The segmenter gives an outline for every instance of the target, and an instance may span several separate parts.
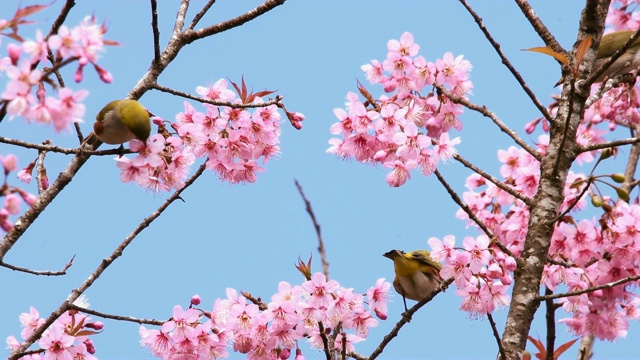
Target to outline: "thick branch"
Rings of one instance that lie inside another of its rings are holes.
[[[564,198],[563,191],[568,171],[577,154],[578,146],[576,142],[577,129],[581,120],[588,94],[583,91],[571,93],[573,87],[565,87],[556,118],[551,124],[550,133],[550,141],[547,153],[542,159],[539,186],[530,208],[530,215],[527,234],[519,264],[515,272],[512,298],[502,340],[509,359],[522,359],[533,317],[540,303],[538,297],[542,273],[555,224],[551,224],[546,220],[556,218]],[[609,1],[588,0],[581,18],[579,39],[585,38],[588,34],[597,36],[602,33],[604,22],[609,5]],[[593,45],[586,53],[582,77],[589,71],[595,59],[596,49]],[[542,37],[548,30],[540,28],[541,24],[531,11],[523,11]],[[519,1],[521,7],[529,7],[524,1]]]

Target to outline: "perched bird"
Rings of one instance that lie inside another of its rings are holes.
[[[406,312],[407,309],[406,298],[413,300],[420,301],[429,295],[439,287],[444,280],[439,273],[442,268],[441,264],[433,260],[430,256],[430,252],[426,250],[417,250],[405,253],[399,250],[392,250],[382,255],[394,261],[395,277],[393,283],[394,289],[402,296]]]
[[[632,44],[618,59],[595,80],[596,83],[604,81],[606,78],[610,78],[619,75],[624,75],[640,67],[640,38],[637,38]],[[609,33],[602,36],[594,64],[592,69],[595,71],[601,67],[604,63],[634,35],[636,31],[632,30],[626,30]],[[562,77],[556,86],[561,84],[564,80]]]
[[[97,114],[94,126],[94,132],[98,139],[107,144],[122,144],[136,138],[144,142],[148,139],[151,131],[150,114],[137,100],[115,100],[110,102]]]

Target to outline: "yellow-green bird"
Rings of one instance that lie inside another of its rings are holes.
[[[599,82],[603,81],[605,77],[610,77],[625,74],[640,67],[640,37],[632,43],[632,45],[594,82]],[[601,39],[593,69],[597,70],[619,49],[637,32],[633,30],[626,30],[624,31],[618,31],[603,35]]]
[[[405,309],[407,311],[406,298],[417,301],[422,300],[436,290],[444,281],[439,272],[442,268],[441,264],[433,260],[430,256],[430,252],[426,250],[416,250],[406,253],[399,250],[392,250],[382,255],[394,261],[395,277],[393,283],[394,288],[403,298]]]
[[[637,38],[632,44],[617,60],[612,63],[610,67],[603,72],[595,81],[597,83],[618,75],[624,75],[640,67],[640,38]],[[593,67],[594,71],[598,69],[619,49],[635,34],[636,30],[624,30],[610,33],[602,36],[596,57]],[[564,77],[561,78],[556,85],[557,86],[564,82]]]
[[[115,100],[110,102],[97,114],[94,126],[94,132],[98,139],[107,144],[122,144],[136,138],[144,142],[148,139],[151,131],[150,114],[137,100]]]

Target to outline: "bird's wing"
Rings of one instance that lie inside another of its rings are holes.
[[[442,265],[434,260],[426,253],[419,251],[413,251],[412,254],[412,258],[420,262],[423,266],[420,267],[420,271],[424,273],[430,274],[439,279],[442,279],[438,272],[442,269]]]
[[[420,261],[420,262],[431,266],[440,269],[442,268],[442,265],[431,258],[428,253],[419,251],[415,251],[411,253],[413,259]]]

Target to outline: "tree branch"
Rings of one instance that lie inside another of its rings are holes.
[[[540,161],[541,157],[540,153],[517,135],[517,133],[507,126],[492,112],[488,110],[486,106],[477,105],[464,98],[454,94],[443,86],[439,84],[433,84],[437,89],[453,102],[464,106],[471,110],[475,111],[486,117],[490,118],[499,129],[506,134],[515,142],[537,160]]]
[[[159,208],[141,222],[123,241],[112,253],[110,256],[102,260],[100,264],[96,269],[80,286],[73,290],[64,302],[55,310],[51,313],[44,323],[35,329],[31,336],[27,339],[16,349],[11,354],[8,360],[17,360],[20,354],[27,349],[41,337],[45,330],[51,326],[63,313],[72,308],[74,301],[80,297],[102,274],[114,261],[122,255],[124,250],[130,245],[137,236],[155,220],[176,200],[181,199],[180,195],[199,178],[207,167],[203,163],[194,174],[186,182],[183,188],[175,191]]]
[[[294,180],[296,186],[305,204],[305,208],[310,217],[312,221],[317,235],[318,241],[318,247],[317,249],[320,255],[323,269],[323,273],[328,280],[329,278],[329,263],[327,259],[326,252],[323,241],[320,224],[318,223],[311,205],[310,201],[306,197],[304,193],[302,188],[297,180]]]
[[[489,41],[500,58],[501,58],[502,62],[512,74],[521,87],[525,92],[542,115],[546,119],[551,123],[552,118],[547,109],[537,98],[533,92],[528,86],[522,77],[502,51],[500,45],[492,36],[488,30],[484,25],[482,18],[467,4],[466,0],[460,0],[461,3],[470,14],[478,25],[478,26],[485,36],[485,38]]]

